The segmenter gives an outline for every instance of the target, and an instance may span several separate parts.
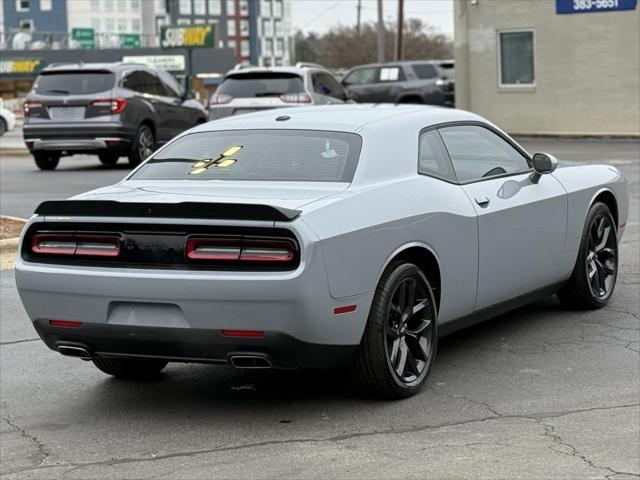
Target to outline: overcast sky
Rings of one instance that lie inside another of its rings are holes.
[[[292,0],[293,31],[300,29],[307,33],[311,31],[322,33],[336,25],[356,25],[358,0]],[[405,0],[405,18],[417,17],[441,32],[453,36],[453,0]],[[361,22],[377,21],[377,0],[362,0]],[[395,21],[397,17],[397,0],[383,0],[383,6],[385,19]]]

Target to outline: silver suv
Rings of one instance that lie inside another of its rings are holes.
[[[283,107],[335,104],[345,103],[349,97],[338,81],[321,65],[305,63],[299,63],[294,67],[247,67],[239,66],[227,73],[222,83],[210,99],[209,119],[214,120],[233,115]]]

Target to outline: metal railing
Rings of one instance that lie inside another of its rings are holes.
[[[96,32],[92,42],[74,40],[70,32],[10,30],[0,32],[0,49],[5,50],[51,50],[84,49],[90,48],[97,49],[138,48],[138,44],[132,47],[131,36],[127,40],[126,36],[136,35],[139,39],[139,48],[159,47],[159,35],[128,32]]]

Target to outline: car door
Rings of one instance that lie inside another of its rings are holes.
[[[452,126],[438,129],[451,159],[457,177],[474,206],[478,217],[478,249],[479,255],[476,311],[554,284],[557,280],[563,256],[567,217],[567,198],[565,188],[551,175],[543,175],[538,183],[531,182],[529,158],[504,137],[484,124]]]
[[[352,70],[343,80],[342,84],[353,96],[354,100],[359,103],[374,102],[378,69],[375,67],[364,67]]]
[[[346,95],[343,89],[337,81],[329,74],[325,72],[316,72],[312,74],[312,86],[314,94],[318,96],[318,104],[336,104],[343,103],[346,99]]]
[[[395,102],[399,100],[403,91],[406,86],[406,77],[402,68],[398,65],[382,66],[378,72],[377,82],[375,87],[373,90],[373,99],[372,101],[381,103],[388,102]]]
[[[141,72],[144,77],[145,88],[151,102],[156,110],[157,116],[157,139],[161,144],[166,142],[182,131],[178,117],[177,106],[174,98],[168,96],[163,85],[155,75],[149,72]]]
[[[167,99],[171,101],[176,111],[176,126],[179,133],[194,126],[202,117],[197,109],[188,104],[192,103],[184,99],[184,93],[182,88],[174,78],[168,73],[164,71],[158,71],[157,73],[165,92]]]

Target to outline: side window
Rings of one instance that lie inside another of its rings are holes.
[[[421,134],[419,141],[419,152],[418,171],[419,173],[443,178],[452,181],[456,181],[456,177],[440,135],[437,130],[431,130]]]
[[[353,71],[344,79],[343,83],[346,85],[360,85],[371,84],[375,83],[376,72],[376,68],[362,68]]]
[[[313,75],[313,88],[316,93],[333,97],[342,100],[346,98],[344,91],[337,81],[330,75],[326,73],[317,73]]]
[[[487,128],[469,125],[463,126],[446,127],[439,130],[450,157],[457,177],[462,182],[470,181],[510,173],[525,171],[530,168],[526,158],[507,142]]]
[[[144,82],[144,78],[141,74],[141,72],[132,72],[127,75],[123,78],[122,84],[123,88],[129,89],[138,92],[142,93],[146,93]]]
[[[149,73],[145,72],[140,72],[144,76],[144,80],[146,93],[153,94],[151,95],[168,96],[164,86],[157,77]]]
[[[389,82],[404,81],[405,77],[404,73],[401,68],[396,66],[397,67],[381,67],[379,71],[379,82]]]
[[[158,71],[158,76],[163,84],[163,86],[166,91],[168,96],[178,97],[182,97],[182,89],[176,80],[169,73],[162,71]]]
[[[412,68],[416,75],[420,79],[429,79],[436,78],[437,74],[436,70],[432,64],[426,64],[412,64]]]

